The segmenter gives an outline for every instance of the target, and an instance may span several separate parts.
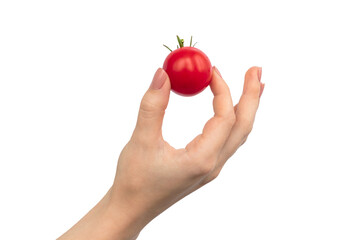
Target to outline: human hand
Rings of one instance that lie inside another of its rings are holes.
[[[126,197],[133,207],[145,217],[141,226],[145,226],[148,222],[177,201],[214,179],[219,173],[227,160],[245,141],[252,128],[260,97],[264,87],[260,82],[261,74],[261,68],[253,67],[246,74],[243,94],[238,104],[234,108],[229,89],[216,68],[214,68],[213,77],[210,86],[214,96],[213,105],[215,114],[206,124],[202,132],[183,149],[176,149],[170,146],[163,138],[161,129],[164,115],[169,99],[170,89],[170,82],[165,71],[159,68],[154,77],[153,83],[142,99],[136,127],[130,140],[123,150],[119,158],[118,166],[113,188],[113,200]]]
[[[165,110],[168,104],[171,86],[166,72],[160,68],[156,72],[150,87],[142,99],[135,129],[131,138],[120,154],[116,175],[113,185],[102,201],[82,220],[76,225],[84,225],[96,216],[102,216],[101,219],[111,219],[110,224],[105,225],[109,236],[101,239],[136,239],[142,228],[163,211],[187,195],[216,178],[226,162],[246,140],[249,133],[251,132],[259,102],[264,86],[261,82],[261,68],[253,67],[246,73],[243,93],[238,104],[234,108],[229,89],[218,70],[214,67],[210,87],[214,95],[213,106],[215,114],[205,125],[202,133],[189,143],[185,148],[177,149],[170,146],[163,138],[161,129]]]

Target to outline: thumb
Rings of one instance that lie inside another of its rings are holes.
[[[154,76],[151,84],[149,88],[143,97],[140,106],[136,127],[134,133],[136,136],[142,140],[147,140],[151,142],[156,139],[162,136],[161,129],[165,110],[168,104],[170,92],[171,87],[169,78],[166,72],[160,67],[156,72]]]

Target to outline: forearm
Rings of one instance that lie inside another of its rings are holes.
[[[89,240],[93,239],[100,240],[135,240],[144,226],[141,215],[130,209],[133,207],[119,201],[115,202],[112,196],[113,191],[111,187],[107,193],[94,208],[89,211],[86,215],[69,230],[61,236],[58,240]]]

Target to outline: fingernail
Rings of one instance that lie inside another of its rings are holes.
[[[167,77],[167,75],[165,71],[161,68],[158,68],[158,69],[155,74],[153,78],[152,82],[150,86],[150,88],[156,90],[161,89],[164,84]]]
[[[222,77],[218,69],[216,69],[218,68],[214,66],[214,69],[217,74],[222,78]]]
[[[258,79],[261,83],[262,70],[262,67],[258,67]]]
[[[260,98],[262,94],[264,89],[265,85],[264,83],[261,83],[261,87],[259,96]]]

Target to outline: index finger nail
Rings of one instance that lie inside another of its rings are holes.
[[[215,65],[214,68],[214,69],[217,74],[222,78],[222,77],[219,71]]]

